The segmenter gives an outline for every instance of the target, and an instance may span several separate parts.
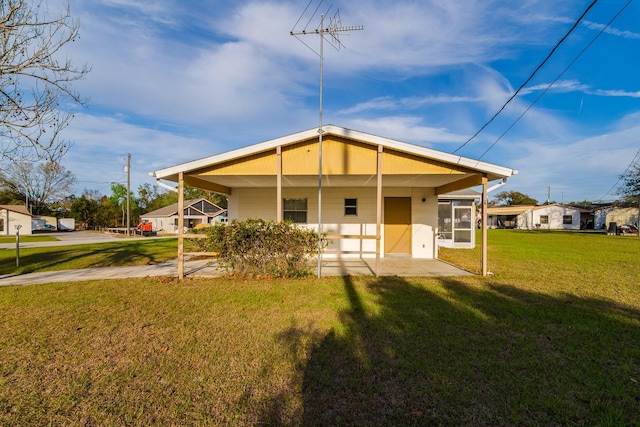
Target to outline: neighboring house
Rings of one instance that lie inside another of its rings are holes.
[[[226,217],[226,210],[203,198],[198,199],[188,200],[184,201],[184,215],[183,226],[187,228],[193,228],[201,224],[211,224],[217,222],[223,222]],[[173,204],[140,216],[142,222],[150,222],[153,226],[153,231],[160,232],[177,233],[179,221],[178,208],[178,203]]]
[[[608,227],[614,221],[618,227],[625,224],[632,224],[637,226],[639,223],[638,219],[639,211],[639,207],[629,207],[625,208],[616,208],[608,212],[606,216],[606,226]]]
[[[530,230],[534,229],[565,230],[579,230],[587,226],[582,220],[584,215],[589,214],[591,211],[566,205],[558,204],[550,204],[541,206],[521,205],[489,207],[488,212],[488,224],[489,228],[502,228],[523,229]]]
[[[475,248],[476,207],[475,201],[481,199],[481,193],[470,189],[467,189],[440,195],[438,195],[438,238],[437,242],[440,247],[459,248]]]
[[[533,229],[533,221],[531,217],[531,213],[536,206],[532,205],[509,205],[507,206],[492,206],[487,209],[487,227],[493,229],[497,228],[518,229]]]
[[[220,154],[154,171],[156,179],[177,182],[180,192],[186,185],[228,195],[228,215],[230,220],[257,217],[269,220],[289,220],[328,233],[330,245],[325,252],[335,256],[374,257],[399,256],[428,259],[437,258],[439,228],[438,217],[440,195],[481,185],[486,189],[487,183],[517,174],[517,170],[332,125],[322,127],[322,141],[316,128]],[[318,174],[320,163],[322,167],[321,181]]]
[[[577,208],[582,209],[581,220],[582,228],[587,229],[601,230],[606,228],[606,215],[617,206],[611,203],[598,203],[596,204],[571,204],[570,206]]]
[[[0,235],[16,235],[18,226],[20,228],[19,233],[22,235],[28,235],[32,234],[32,227],[31,222],[32,216],[28,210],[24,205],[0,205]]]

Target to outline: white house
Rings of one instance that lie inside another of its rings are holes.
[[[565,230],[580,230],[582,225],[581,222],[581,215],[589,211],[587,210],[560,204],[540,205],[542,206],[522,205],[489,207],[488,212],[488,226],[491,228],[508,228],[532,230],[534,229]]]
[[[203,198],[184,201],[183,226],[187,228],[193,228],[202,224],[209,224],[223,220],[226,216],[226,210]],[[145,214],[141,215],[141,221],[152,223],[153,231],[171,233],[177,233],[179,221],[178,207],[178,202]]]
[[[28,235],[32,234],[32,227],[31,222],[32,216],[24,205],[0,205],[0,235],[15,235],[19,227],[19,233],[22,235]]]
[[[228,195],[228,220],[256,217],[278,221],[288,219],[328,234],[331,243],[326,252],[338,257],[389,256],[406,256],[423,259],[436,259],[438,254],[438,197],[443,194],[482,185],[485,202],[487,182],[505,179],[518,172],[513,169],[332,125],[322,127],[321,138],[316,128],[227,152],[158,170],[153,173],[157,179],[177,182],[180,189],[187,185]]]

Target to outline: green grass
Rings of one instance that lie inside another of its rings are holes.
[[[640,425],[640,240],[600,235],[529,233],[498,230],[490,232],[489,265],[494,277],[435,278],[361,277],[286,280],[190,279],[178,283],[166,277],[0,288],[0,425],[506,425]],[[442,251],[441,255],[471,269],[479,265],[479,250]]]
[[[20,249],[20,267],[16,267],[15,256],[15,248],[9,249],[0,249],[0,274],[19,274],[43,271],[52,271],[101,267],[154,264],[177,258],[177,246],[176,239],[150,239],[134,241],[126,240],[114,242],[76,245]]]
[[[19,238],[21,242],[39,242],[56,241],[60,240],[55,237],[48,235],[21,235]],[[0,244],[11,243],[16,243],[16,236],[0,236]]]

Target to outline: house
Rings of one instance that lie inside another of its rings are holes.
[[[28,210],[24,205],[0,205],[0,235],[16,235],[18,229],[20,234],[27,235],[32,234],[32,227],[31,222],[32,216]]]
[[[640,207],[618,207],[608,212],[606,216],[606,224],[608,228],[610,223],[615,223],[618,227],[625,224],[630,224],[639,225],[639,217]]]
[[[224,221],[226,217],[226,210],[203,198],[184,201],[183,227],[192,228],[202,224],[210,224]],[[177,233],[179,224],[178,203],[173,204],[142,215],[140,217],[142,222],[151,222],[154,231],[158,232]]]
[[[316,128],[270,140],[246,147],[158,170],[152,173],[158,180],[177,182],[180,197],[186,185],[228,195],[228,220],[258,217],[268,220],[291,220],[327,234],[330,244],[324,254],[335,257],[376,257],[376,267],[380,257],[404,256],[422,259],[436,259],[438,255],[438,195],[482,185],[482,198],[485,205],[487,182],[501,180],[517,174],[516,170],[338,126],[325,125],[321,132]],[[483,245],[483,273],[486,272],[486,245]],[[483,243],[486,239],[486,232],[483,228]],[[179,254],[182,239],[179,234]]]
[[[467,189],[452,192],[446,194],[438,195],[438,237],[437,242],[439,247],[458,248],[466,248],[471,249],[475,247],[475,227],[478,222],[476,219],[476,200],[481,199],[481,193],[471,189]]]
[[[502,206],[492,207],[488,208],[488,228],[502,228],[523,229],[530,230],[534,229],[565,230],[579,230],[587,225],[583,221],[584,215],[588,214],[592,211],[571,206],[559,204],[540,205],[542,206],[524,205]]]

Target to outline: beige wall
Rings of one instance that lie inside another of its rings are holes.
[[[323,209],[322,214],[323,232],[332,235],[376,235],[376,188],[358,188],[326,187],[322,189],[322,199]],[[436,236],[438,204],[432,188],[384,188],[382,197],[412,197],[412,254],[414,258],[437,258]],[[234,188],[228,199],[228,210],[229,220],[237,219],[260,218],[267,220],[276,220],[276,190],[272,188]],[[307,198],[307,226],[317,229],[318,219],[318,188],[283,188],[282,193],[283,198]],[[374,239],[334,239],[327,250],[376,252],[376,244]],[[358,202],[358,216],[344,216],[344,198],[356,198]],[[381,227],[382,239],[380,247],[384,249],[384,227]]]
[[[27,215],[3,209],[0,212],[0,219],[2,220],[4,229],[0,231],[0,235],[16,235],[16,225],[21,225],[20,234],[23,235],[28,235],[32,234],[31,217]]]

